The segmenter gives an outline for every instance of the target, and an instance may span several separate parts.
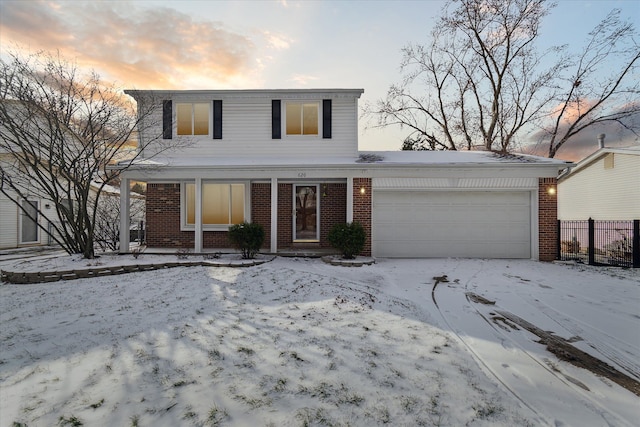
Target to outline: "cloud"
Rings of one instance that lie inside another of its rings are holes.
[[[264,31],[263,34],[268,44],[272,47],[277,50],[284,50],[289,49],[291,44],[293,40],[282,34],[275,34],[268,31]]]
[[[313,81],[319,80],[318,79],[318,77],[309,75],[296,74],[291,77],[291,81],[293,81],[294,82],[296,86],[300,87],[301,86],[306,86]]]
[[[256,65],[256,41],[226,28],[222,23],[208,20],[195,20],[188,15],[167,7],[145,9],[132,2],[60,2],[26,1],[22,2],[3,2],[0,32],[2,36],[2,49],[10,48],[8,40],[32,50],[58,51],[68,59],[75,59],[79,66],[94,68],[104,77],[122,82],[125,86],[139,89],[150,88],[166,89],[181,88],[218,88],[249,87],[255,85],[259,69]],[[282,49],[289,48],[285,38],[274,36],[268,42],[273,48]]]

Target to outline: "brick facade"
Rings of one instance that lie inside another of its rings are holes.
[[[353,192],[354,196],[353,211],[353,218],[354,222],[359,222],[365,230],[367,236],[365,246],[361,255],[366,256],[371,256],[372,214],[372,178],[354,178],[353,183]]]
[[[163,248],[194,249],[194,231],[180,231],[180,183],[159,184],[151,183],[147,187],[147,243],[149,247]],[[328,232],[334,224],[346,222],[346,183],[329,183],[319,185],[320,197],[320,237],[319,248],[330,248],[327,238]],[[278,228],[277,249],[291,248],[293,243],[293,184],[278,184]],[[271,183],[252,183],[251,188],[251,216],[253,222],[261,224],[265,230],[265,239],[263,250],[270,249],[271,231]],[[230,248],[226,231],[203,231],[203,248]],[[370,230],[371,226],[370,215],[364,215],[362,197],[358,191],[362,184],[357,184],[357,199],[360,199],[360,208],[356,208],[354,201],[354,212],[359,209],[359,220],[368,230],[367,254],[370,254]],[[364,198],[370,200],[371,179],[367,182],[367,192]]]
[[[557,238],[558,234],[557,225],[557,178],[539,178],[538,204],[539,220],[539,261],[555,261],[557,253]]]
[[[148,247],[186,249],[193,249],[195,245],[194,231],[180,231],[180,183],[161,184],[149,183],[147,187],[146,200],[146,239]],[[229,247],[226,231],[204,231],[203,236],[203,248],[224,248]]]
[[[265,239],[261,249],[270,249],[271,233],[270,224],[271,226],[271,184],[267,183],[253,183],[251,186],[251,214],[252,222],[262,225],[265,231]]]

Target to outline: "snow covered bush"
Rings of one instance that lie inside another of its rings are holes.
[[[344,259],[352,259],[361,253],[364,248],[366,237],[366,232],[360,223],[356,222],[340,224],[334,225],[330,230],[327,237],[330,244],[341,252]]]
[[[237,248],[241,251],[243,259],[250,259],[254,258],[261,248],[265,238],[264,228],[260,224],[243,222],[239,224],[234,225],[229,228],[228,236],[233,246]]]

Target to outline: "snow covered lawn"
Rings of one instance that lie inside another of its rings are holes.
[[[245,426],[372,425],[545,425],[566,426],[635,425],[640,417],[640,397],[612,381],[558,359],[532,334],[497,313],[510,312],[607,363],[636,382],[640,380],[640,271],[538,263],[530,261],[431,259],[427,260],[380,260],[373,266],[350,268],[328,265],[317,259],[278,258],[263,265],[245,268],[187,267],[44,284],[0,285],[0,426],[103,425],[133,426],[222,425]],[[86,262],[65,257],[20,264],[52,269]],[[102,264],[123,262],[124,257],[101,257]],[[137,262],[158,263],[158,256],[144,255]],[[472,293],[487,299],[484,304],[469,297]],[[434,290],[434,277],[447,276]]]

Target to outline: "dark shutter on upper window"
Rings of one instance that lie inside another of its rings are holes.
[[[213,139],[222,139],[222,100],[213,100]]]
[[[172,139],[172,100],[163,100],[163,139]]]
[[[324,99],[323,102],[323,119],[322,130],[324,139],[328,139],[332,138],[332,99]]]
[[[272,100],[272,139],[281,139],[281,100]]]

